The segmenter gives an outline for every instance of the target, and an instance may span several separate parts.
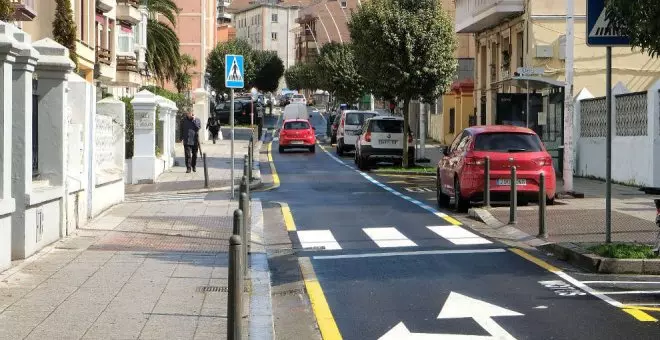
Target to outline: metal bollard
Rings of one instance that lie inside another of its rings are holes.
[[[236,235],[232,235],[229,241],[230,245],[229,250],[228,286],[227,313],[227,339],[232,340],[242,340],[242,310],[243,278],[241,274],[241,267],[242,263],[241,259],[242,245],[240,236]]]
[[[247,270],[249,261],[248,258],[248,254],[249,240],[248,235],[250,215],[250,203],[247,197],[247,193],[243,192],[240,195],[240,200],[244,214],[242,221],[241,230],[241,234],[243,246],[243,260],[244,258],[243,274],[247,276]]]
[[[545,178],[545,174],[540,172],[539,181],[539,204],[538,202],[539,208],[539,231],[538,238],[548,239],[548,234],[546,228],[546,197]]]
[[[517,224],[517,180],[516,167],[512,165],[511,170],[511,176],[510,209],[509,224]]]
[[[202,155],[203,159],[204,171],[204,186],[205,188],[209,188],[208,168],[207,163],[207,158],[206,153],[203,153]]]
[[[244,159],[243,176],[247,177],[248,175],[249,169],[248,171],[249,167],[248,155],[246,154],[244,157]]]
[[[490,208],[490,159],[489,157],[485,157],[484,162],[484,207],[488,208],[489,206]]]

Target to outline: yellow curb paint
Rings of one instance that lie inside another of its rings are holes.
[[[386,183],[397,184],[410,184],[406,181],[397,180],[395,181],[389,181]]]
[[[307,293],[323,340],[341,340],[342,338],[322,289],[316,277],[313,267],[309,258],[299,258],[299,263],[303,277]]]
[[[272,155],[272,142],[268,144],[268,160],[270,165],[272,178],[273,178],[273,186],[267,190],[271,190],[277,188],[280,184],[280,180],[275,167]]]
[[[443,219],[448,222],[452,224],[453,225],[458,226],[462,225],[462,223],[454,218],[450,216],[446,215],[447,216],[443,216]]]
[[[660,307],[639,306],[633,305],[625,305],[621,307],[623,308],[632,309],[650,311],[655,311],[660,312]]]
[[[644,322],[657,322],[658,320],[650,315],[641,310],[632,308],[624,308],[623,311],[629,314],[634,317],[638,320]]]
[[[555,273],[560,271],[560,269],[551,265],[548,263],[522,250],[517,248],[510,248],[509,250],[514,253],[526,259],[551,272]]]
[[[285,224],[287,231],[296,231],[296,226],[290,209],[287,203],[280,203],[283,216]]]

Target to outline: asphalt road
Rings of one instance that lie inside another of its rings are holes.
[[[560,339],[657,339],[660,329],[656,319],[660,311],[624,308],[621,303],[588,284],[535,257],[470,230],[451,216],[451,211],[437,211],[433,192],[421,189],[429,186],[429,179],[377,176],[357,171],[349,158],[339,159],[318,145],[316,153],[300,152],[272,153],[272,160],[281,184],[277,189],[258,194],[263,200],[286,203],[290,212],[286,226],[305,275],[305,283],[323,339]],[[323,118],[313,117],[312,122],[319,131],[325,131]],[[277,150],[276,137],[272,149]]]

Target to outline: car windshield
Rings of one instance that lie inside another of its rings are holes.
[[[347,112],[345,124],[350,125],[362,125],[366,119],[371,118],[375,116],[375,114],[366,112],[349,112],[348,114]]]
[[[286,122],[284,126],[285,131],[286,130],[305,130],[309,129],[309,125],[308,122],[302,121],[294,121],[292,122]]]
[[[403,133],[403,121],[397,120],[372,120],[371,131],[375,133]]]
[[[477,135],[475,139],[474,146],[474,151],[512,152],[537,152],[542,151],[542,145],[537,135],[525,133],[504,132],[500,133],[482,133]]]

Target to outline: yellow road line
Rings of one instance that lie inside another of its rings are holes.
[[[637,319],[638,320],[644,322],[657,322],[658,320],[650,315],[641,310],[633,308],[624,308],[623,311],[631,315]]]
[[[310,302],[323,340],[341,340],[342,338],[322,289],[315,274],[313,267],[309,258],[299,258],[299,263],[303,277],[307,293],[310,299]]]
[[[530,261],[547,270],[554,273],[562,271],[559,268],[555,267],[544,261],[526,252],[521,249],[515,248],[510,248],[509,250],[514,253]]]
[[[623,308],[634,309],[640,310],[653,311],[660,311],[660,307],[639,306],[636,305],[625,305],[621,307]]]
[[[272,155],[272,142],[268,144],[268,160],[270,165],[272,178],[273,180],[273,186],[269,189],[273,189],[276,188],[280,186],[280,180],[275,167]]]
[[[462,223],[454,218],[448,215],[447,215],[442,218],[453,225],[458,226],[462,225]]]
[[[287,203],[280,203],[283,216],[285,224],[287,231],[296,231],[296,226],[290,209]]]

